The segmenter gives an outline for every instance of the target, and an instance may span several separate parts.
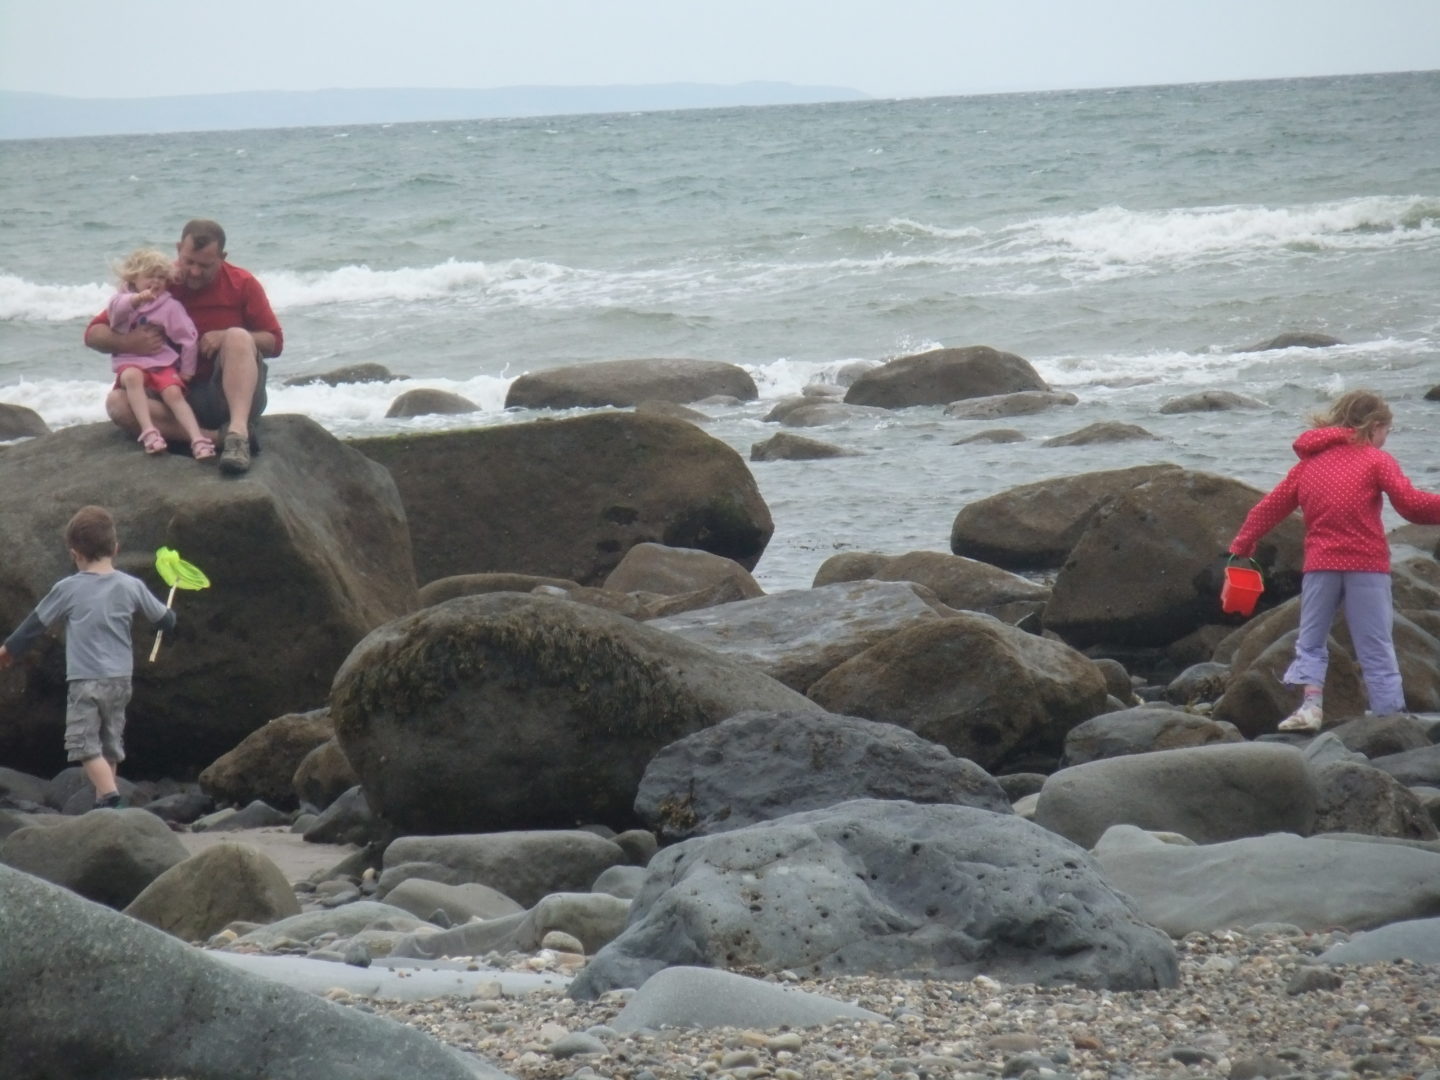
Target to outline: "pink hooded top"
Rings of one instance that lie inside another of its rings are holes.
[[[158,369],[178,365],[181,376],[188,381],[195,375],[198,355],[198,335],[195,325],[181,304],[167,292],[158,296],[137,308],[130,303],[131,293],[119,292],[110,301],[107,314],[109,326],[117,332],[123,333],[142,325],[158,325],[166,337],[161,349],[149,355],[119,353],[112,356],[112,370],[118,372],[121,367],[134,366],[146,369]]]
[[[1390,550],[1381,521],[1382,492],[1404,519],[1420,524],[1440,524],[1440,496],[1416,490],[1391,454],[1368,444],[1353,441],[1355,432],[1352,428],[1328,427],[1305,431],[1292,446],[1301,459],[1281,482],[1251,510],[1229,550],[1244,558],[1253,555],[1257,541],[1299,506],[1305,523],[1304,571],[1389,572]]]

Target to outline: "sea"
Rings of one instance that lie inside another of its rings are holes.
[[[210,216],[226,226],[230,259],[259,275],[286,330],[285,354],[271,365],[270,411],[306,414],[340,437],[525,422],[543,414],[504,408],[507,386],[523,372],[617,358],[688,357],[737,363],[755,378],[758,402],[703,407],[709,432],[742,454],[779,429],[765,418],[777,401],[836,379],[853,360],[882,361],[935,348],[984,344],[1021,355],[1078,405],[992,423],[949,418],[935,405],[800,432],[859,453],[825,461],[752,463],[777,529],[754,574],[765,589],[803,588],[836,551],[947,550],[953,516],[972,500],[1046,477],[1166,460],[1269,488],[1294,460],[1288,445],[1313,412],[1341,390],[1369,386],[1390,398],[1398,421],[1388,447],[1419,486],[1440,490],[1440,402],[1424,400],[1440,374],[1440,72],[1432,72],[709,110],[0,142],[0,400],[32,407],[54,428],[102,421],[108,362],[81,345],[83,327],[113,291],[110,264],[137,246],[172,247],[184,219]],[[386,419],[391,400],[414,386],[450,389],[480,406],[472,415]],[[1060,449],[1043,440],[1105,419],[1140,425],[1157,439]],[[1264,403],[1250,410],[1162,415],[1172,397],[1207,389],[1235,391]],[[284,380],[363,362],[385,364],[396,382],[285,387]],[[1340,346],[1257,351],[1255,345],[1294,330],[1333,336]],[[1025,442],[957,445],[957,440],[993,425],[1021,429]]]

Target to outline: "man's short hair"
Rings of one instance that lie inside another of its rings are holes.
[[[205,219],[192,219],[185,224],[182,230],[181,241],[190,238],[195,249],[203,249],[215,243],[219,252],[225,253],[226,235],[223,227],[213,220]]]
[[[114,519],[106,508],[91,505],[83,507],[75,513],[66,525],[64,537],[67,548],[74,551],[87,561],[92,562],[114,555],[119,547]]]

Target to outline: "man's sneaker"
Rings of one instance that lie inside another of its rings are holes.
[[[1323,717],[1323,708],[1321,704],[1312,701],[1307,702],[1280,723],[1278,729],[1283,732],[1312,732],[1319,731],[1322,725]]]
[[[121,809],[124,805],[122,797],[117,791],[95,800],[93,809]]]
[[[219,459],[219,468],[222,473],[233,475],[243,474],[249,470],[251,463],[251,451],[248,437],[231,432],[227,428],[223,432],[221,453]]]

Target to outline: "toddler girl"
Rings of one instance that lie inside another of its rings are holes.
[[[214,442],[201,431],[194,413],[185,398],[185,386],[196,370],[198,334],[183,306],[167,292],[173,271],[171,259],[157,250],[136,250],[116,268],[124,288],[113,297],[108,308],[109,326],[121,334],[141,325],[159,326],[164,337],[161,350],[149,355],[118,353],[111,358],[117,388],[122,389],[141,430],[138,440],[149,455],[167,451],[166,441],[153,424],[146,391],[153,391],[163,400],[190,440],[192,456],[199,461],[215,457]]]
[[[1440,495],[1416,491],[1393,457],[1382,450],[1392,426],[1392,411],[1379,395],[1363,389],[1342,394],[1293,445],[1300,460],[1279,485],[1252,509],[1229,549],[1234,556],[1251,557],[1260,538],[1299,506],[1305,519],[1304,561],[1299,630],[1294,659],[1283,676],[1284,684],[1304,686],[1302,706],[1278,725],[1281,731],[1319,731],[1323,716],[1322,691],[1328,664],[1327,637],[1341,603],[1367,689],[1370,710],[1375,716],[1404,712],[1405,702],[1392,637],[1390,551],[1380,517],[1383,493],[1403,518],[1420,524],[1440,524]]]

